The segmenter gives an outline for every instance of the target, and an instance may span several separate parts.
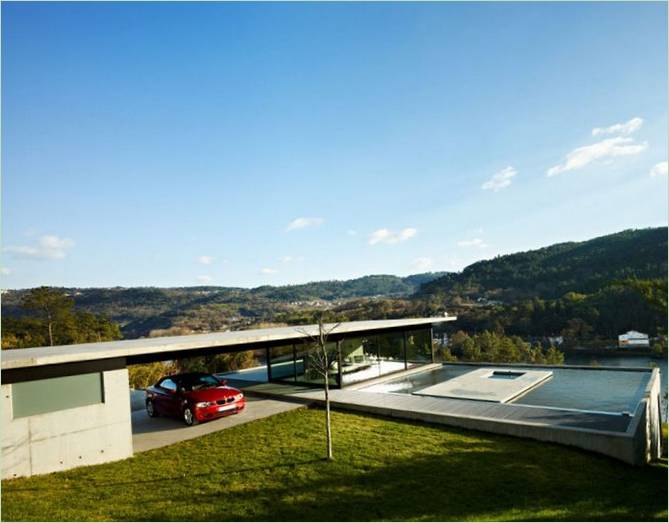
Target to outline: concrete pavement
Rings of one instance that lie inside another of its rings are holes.
[[[134,453],[141,452],[165,446],[222,430],[276,414],[296,409],[303,406],[294,402],[251,397],[246,396],[246,407],[242,412],[194,426],[188,428],[180,419],[164,417],[150,418],[145,410],[136,410],[131,413],[132,425],[132,440]]]

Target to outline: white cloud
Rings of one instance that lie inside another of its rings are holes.
[[[8,246],[3,249],[6,252],[22,258],[51,259],[62,259],[66,257],[68,250],[72,248],[75,244],[73,240],[66,238],[61,238],[55,235],[43,235],[38,240],[36,245]]]
[[[196,278],[199,283],[206,284],[210,283],[213,281],[213,277],[209,275],[201,275]]]
[[[411,265],[412,270],[421,271],[428,271],[433,265],[433,260],[428,257],[419,257],[414,259]]]
[[[487,181],[482,185],[482,189],[487,190],[492,190],[496,192],[505,188],[511,185],[513,177],[517,176],[517,170],[510,166],[509,166],[496,173]]]
[[[315,217],[298,217],[289,223],[287,227],[286,226],[286,231],[290,231],[294,230],[303,229],[309,227],[315,227],[319,226],[324,222],[323,218]]]
[[[260,272],[263,274],[267,275],[276,274],[278,271],[272,268],[262,268]]]
[[[6,267],[0,267],[0,274],[3,275],[7,275],[11,274],[12,270]]]
[[[488,246],[487,245],[482,239],[478,238],[474,238],[470,240],[462,240],[457,242],[458,247],[472,247],[485,248]]]
[[[577,148],[566,155],[566,159],[564,163],[551,167],[546,173],[549,178],[565,172],[582,168],[597,160],[607,159],[622,156],[636,155],[644,151],[648,146],[647,142],[639,143],[635,142],[633,138],[619,137],[608,138],[594,144]]]
[[[197,261],[201,264],[206,265],[210,265],[214,262],[214,257],[205,255],[197,257]]]
[[[642,127],[644,120],[639,117],[635,117],[625,123],[619,123],[603,128],[600,127],[592,129],[592,136],[607,135],[615,134],[620,135],[628,135],[634,133]]]
[[[292,256],[286,255],[288,256],[283,256],[278,259],[283,263],[300,262],[304,261],[305,258],[302,256]]]
[[[663,176],[667,176],[669,168],[669,164],[666,160],[658,163],[652,167],[649,173],[651,177]]]
[[[394,244],[405,241],[413,237],[418,231],[414,228],[405,228],[396,233],[388,229],[383,228],[375,231],[370,235],[368,241],[369,245],[374,245],[379,243]]]

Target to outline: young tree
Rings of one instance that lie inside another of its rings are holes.
[[[318,323],[318,333],[314,335],[306,330],[302,329],[297,329],[297,331],[307,336],[310,341],[311,349],[308,353],[309,368],[322,378],[324,383],[324,389],[326,420],[326,438],[327,460],[333,460],[331,422],[329,388],[329,376],[331,368],[336,360],[336,354],[333,354],[328,348],[328,337],[341,323],[325,325],[323,322],[323,317],[319,316],[317,321]]]
[[[72,315],[73,304],[73,300],[62,293],[48,287],[39,287],[29,291],[22,303],[23,308],[35,311],[42,315],[47,327],[48,337],[50,346],[54,346],[54,326],[56,322],[65,320]]]

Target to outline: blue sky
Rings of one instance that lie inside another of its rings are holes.
[[[570,240],[580,240],[628,228],[666,225],[668,212],[667,159],[667,15],[665,3],[323,4],[188,4],[170,3],[52,4],[2,3],[2,288],[48,285],[84,286],[199,285],[251,286],[347,278],[380,273],[403,275],[431,270],[458,270],[478,259]]]

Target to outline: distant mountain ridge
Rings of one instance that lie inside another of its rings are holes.
[[[612,281],[628,278],[649,279],[667,279],[667,227],[623,231],[580,242],[566,242],[534,250],[511,254],[477,262],[467,267],[460,273],[450,273],[440,278],[425,283],[418,292],[419,297],[433,295],[496,299],[506,301],[537,297],[547,299],[557,298],[568,292],[590,293],[596,291]]]
[[[302,311],[331,308],[359,319],[428,314],[430,310],[456,310],[461,305],[507,303],[536,298],[557,299],[569,292],[594,293],[616,281],[631,278],[667,281],[667,227],[624,231],[581,242],[568,242],[477,262],[458,273],[436,272],[401,277],[389,275],[371,275],[349,280],[319,281],[296,285],[248,288],[207,286],[165,288],[145,287],[123,288],[64,288],[60,289],[74,298],[76,308],[104,316],[121,325],[125,338],[133,338],[168,329],[200,332],[243,328],[263,322],[290,321],[305,317]],[[20,303],[27,290],[6,291],[2,297],[2,313],[7,317],[24,315]]]
[[[238,324],[245,319],[271,318],[275,313],[317,302],[334,302],[351,299],[381,297],[404,297],[412,295],[424,284],[448,273],[442,272],[416,274],[405,277],[389,275],[370,275],[348,280],[336,280],[312,282],[304,284],[280,286],[263,286],[252,288],[206,286],[162,288],[153,287],[73,288],[59,288],[74,298],[76,308],[103,315],[120,324],[126,337],[146,336],[151,330],[172,328],[176,323],[185,323],[191,326],[214,330],[228,327],[232,324]],[[2,315],[17,316],[24,314],[19,305],[27,290],[11,290],[3,294]]]

